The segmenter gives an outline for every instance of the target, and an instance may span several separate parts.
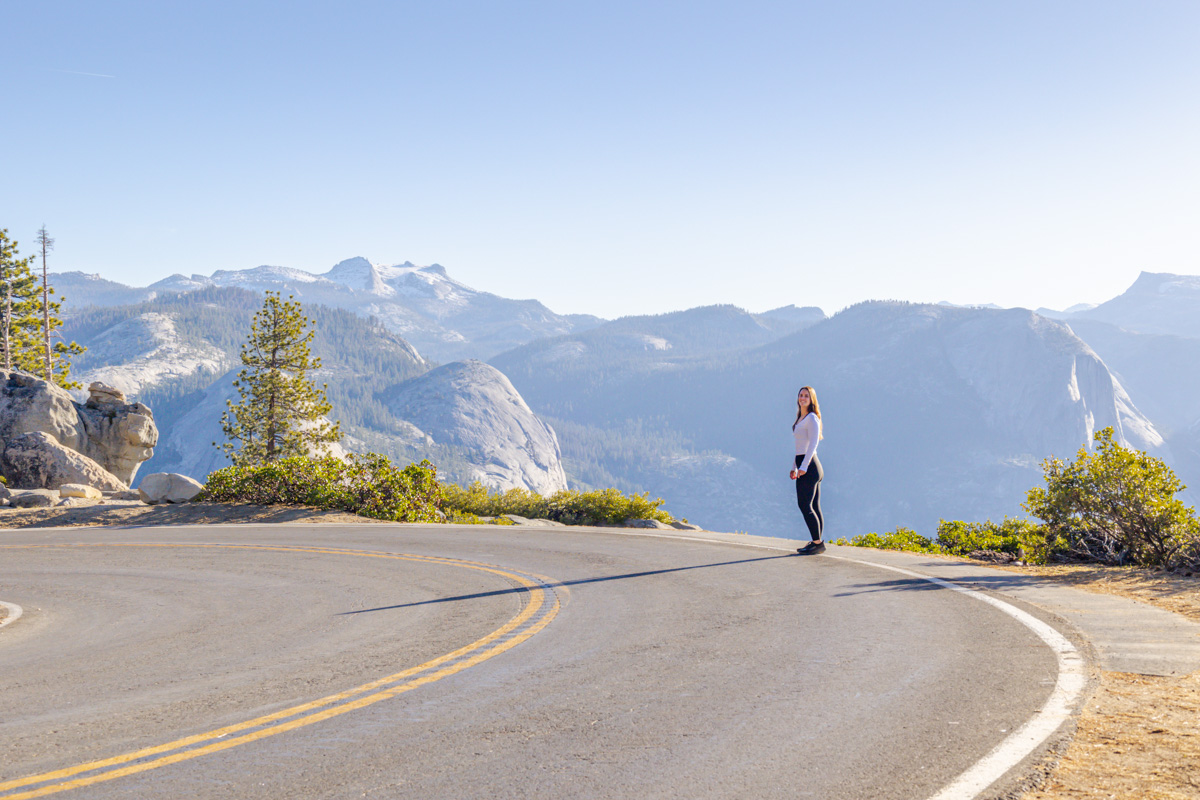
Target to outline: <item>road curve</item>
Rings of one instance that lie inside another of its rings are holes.
[[[26,609],[20,623],[0,631],[0,797],[151,797],[706,797],[929,798],[977,762],[1041,709],[1056,683],[1057,658],[1029,629],[984,603],[926,581],[902,580],[864,565],[820,557],[803,558],[728,544],[629,536],[600,531],[435,526],[242,525],[157,529],[13,531],[0,538],[4,597]]]

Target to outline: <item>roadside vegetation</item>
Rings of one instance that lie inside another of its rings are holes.
[[[1002,522],[941,521],[933,539],[903,527],[886,534],[871,533],[848,540],[838,539],[836,544],[1015,561],[1036,564],[1077,562],[1119,566],[1138,566],[1191,572],[1200,570],[1200,524],[1193,510],[1176,497],[1185,487],[1162,460],[1116,443],[1112,427],[1096,432],[1094,449],[1081,448],[1072,462],[1052,457],[1043,461],[1044,486],[1030,488],[1023,507],[1035,520],[1005,518]]]
[[[210,474],[202,491],[194,500],[263,505],[301,505],[330,510],[339,510],[382,520],[409,522],[439,522],[443,520],[441,488],[437,481],[436,468],[427,461],[401,468],[379,454],[351,455],[346,458],[294,456],[259,465],[233,465]]]
[[[452,484],[443,484],[443,495],[447,511],[459,517],[461,521],[469,521],[471,517],[500,517],[504,515],[514,515],[534,519],[546,519],[570,525],[590,525],[619,524],[631,519],[650,519],[669,524],[677,520],[661,508],[663,499],[650,500],[648,493],[626,494],[614,488],[584,492],[572,490],[560,491],[546,497],[528,490],[516,488],[505,491],[489,490],[478,481],[466,489]]]
[[[467,488],[437,482],[437,468],[427,460],[401,468],[380,454],[350,455],[345,458],[296,456],[256,465],[234,465],[211,473],[197,501],[267,505],[300,505],[329,510],[338,510],[377,519],[402,522],[447,522],[472,523],[509,515],[551,520],[570,525],[620,524],[630,519],[654,519],[668,524],[676,520],[660,508],[663,499],[650,500],[646,494],[627,495],[615,489],[588,492],[561,491],[547,497],[522,489],[491,491],[478,482]]]

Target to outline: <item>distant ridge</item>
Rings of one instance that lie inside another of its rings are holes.
[[[306,303],[314,302],[376,319],[438,362],[471,357],[484,358],[536,339],[583,330],[603,322],[595,316],[555,314],[538,301],[510,299],[475,289],[452,278],[442,265],[417,266],[409,262],[384,266],[358,256],[341,261],[322,274],[284,266],[266,265],[240,270],[215,270],[210,276],[174,274],[143,288],[131,287],[80,272],[54,273],[52,283],[76,308],[121,305],[152,300],[164,294],[233,287],[255,291],[278,291]]]
[[[1143,333],[1164,334],[1200,338],[1200,277],[1167,273],[1142,272],[1130,288],[1119,296],[1077,315],[1082,318],[1103,321],[1126,329]]]

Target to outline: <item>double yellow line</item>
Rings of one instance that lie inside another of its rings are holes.
[[[188,544],[134,544],[24,545],[8,545],[1,548],[52,547],[183,547],[281,551],[383,558],[455,566],[491,573],[515,582],[527,592],[529,598],[521,612],[494,631],[464,647],[408,669],[326,697],[215,730],[109,758],[0,783],[0,800],[34,798],[114,779],[188,760],[310,725],[385,700],[453,675],[510,649],[533,636],[551,622],[561,607],[554,585],[562,585],[537,575],[522,574],[475,562],[438,557],[326,548],[256,545]]]

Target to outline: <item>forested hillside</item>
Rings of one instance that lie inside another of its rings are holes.
[[[66,335],[82,341],[102,343],[77,360],[76,368],[83,381],[104,380],[152,408],[163,438],[154,458],[143,468],[144,472],[180,470],[195,474],[224,463],[209,442],[221,439],[218,422],[240,363],[237,356],[253,315],[263,304],[259,294],[236,288],[205,288],[193,292],[165,295],[131,306],[86,308],[75,312],[65,325]],[[324,364],[314,377],[327,384],[334,417],[342,421],[351,443],[402,458],[421,454],[411,444],[414,438],[403,422],[394,418],[380,399],[386,391],[426,371],[429,366],[410,345],[378,323],[345,310],[315,305],[304,307],[317,333],[311,348]],[[449,470],[459,460],[451,452],[439,453]],[[196,354],[209,354],[208,360],[188,359]],[[185,438],[180,424],[188,420]]]

